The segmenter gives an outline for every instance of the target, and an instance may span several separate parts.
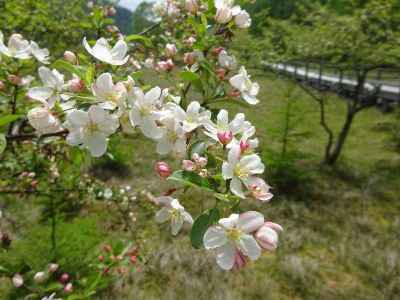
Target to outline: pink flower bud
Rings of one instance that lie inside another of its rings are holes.
[[[76,93],[81,92],[85,90],[85,84],[83,80],[78,77],[75,77],[69,81],[68,82],[68,87],[70,91]]]
[[[112,7],[109,7],[107,12],[108,16],[115,16],[117,12],[115,8],[116,7],[110,6]]]
[[[68,273],[64,273],[60,276],[59,281],[64,284],[68,282],[70,278],[70,277]]]
[[[185,45],[189,46],[187,47],[192,47],[195,42],[196,42],[196,38],[194,37],[190,37],[184,40]]]
[[[19,274],[18,273],[14,275],[12,279],[13,285],[17,288],[21,287],[24,283],[23,277]]]
[[[202,168],[206,166],[208,161],[206,157],[201,157],[198,153],[194,153],[192,157],[193,160],[196,164],[197,165],[201,168]]]
[[[64,292],[67,293],[71,293],[73,291],[73,287],[72,283],[69,283],[65,285],[64,288]]]
[[[172,171],[170,167],[166,162],[160,161],[155,164],[155,170],[158,175],[163,179],[169,177],[172,173]]]
[[[193,65],[196,61],[196,53],[194,52],[188,52],[184,54],[184,56],[183,60],[185,64],[189,65]]]
[[[6,90],[5,89],[5,83],[4,82],[0,80],[0,91]]]
[[[157,63],[157,69],[161,71],[170,71],[174,66],[174,64],[172,60],[170,59],[166,60],[168,61],[161,61]]]
[[[70,51],[65,51],[63,56],[65,60],[71,63],[72,64],[76,64],[77,62],[77,58],[75,54],[76,53],[74,53]]]
[[[218,138],[221,143],[221,144],[226,145],[230,143],[233,137],[233,135],[231,131],[227,131],[225,132],[218,132],[217,135]]]
[[[167,45],[166,43],[165,50],[165,54],[166,56],[171,58],[171,57],[175,56],[177,52],[177,48],[176,48],[175,44],[172,44],[168,43]]]
[[[272,251],[276,249],[278,245],[278,233],[282,231],[283,231],[282,227],[278,224],[270,222],[265,222],[263,226],[256,232],[255,237],[257,241],[260,245],[264,249]]]
[[[250,144],[246,141],[241,140],[240,142],[240,146],[241,152],[242,153],[246,152],[250,147]]]
[[[21,78],[19,76],[11,74],[11,75],[8,76],[8,80],[14,85],[19,85],[21,82]]]
[[[38,272],[34,275],[33,279],[35,282],[39,284],[44,282],[46,280],[46,276],[45,272]]]
[[[186,171],[189,171],[190,172],[195,170],[196,169],[196,165],[193,161],[189,160],[183,160],[182,163],[182,169]]]

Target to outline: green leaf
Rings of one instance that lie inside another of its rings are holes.
[[[87,87],[91,86],[92,83],[94,79],[95,72],[95,68],[94,64],[90,64],[87,69],[86,71],[84,80]]]
[[[7,115],[0,117],[0,127],[4,126],[22,117],[22,115],[14,114],[11,114]]]
[[[126,42],[130,42],[137,41],[143,42],[146,46],[151,46],[152,44],[151,40],[148,38],[140,35],[134,34],[127,36],[125,39]]]
[[[201,248],[203,245],[203,238],[205,233],[210,226],[214,224],[219,220],[220,216],[219,210],[216,208],[214,208],[210,210],[210,211],[203,214],[198,217],[195,221],[192,227],[190,235],[191,243],[194,248],[197,249]]]
[[[6,148],[7,144],[7,142],[6,138],[4,134],[0,134],[0,154],[2,154]],[[1,273],[1,269],[0,267],[0,271]]]
[[[65,60],[60,59],[56,61],[52,64],[52,66],[53,68],[63,70],[68,72],[72,74],[75,74],[81,78],[85,78],[85,70],[81,67],[73,65]]]
[[[188,81],[195,81],[200,79],[199,75],[190,71],[184,71],[180,73],[180,76],[183,80]]]
[[[179,170],[180,171],[175,171],[172,175],[168,177],[168,180],[178,181],[179,182],[189,186],[196,186],[206,190],[212,191],[209,181],[205,178],[202,177],[195,173]]]

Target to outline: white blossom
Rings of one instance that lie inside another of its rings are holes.
[[[9,39],[7,47],[4,43],[4,37],[1,31],[0,32],[0,53],[1,53],[9,57],[11,57],[19,59],[27,59],[31,58],[31,48],[28,40],[26,40],[19,34],[12,34]]]
[[[218,62],[220,66],[224,68],[229,70],[233,70],[236,69],[237,65],[237,62],[234,56],[229,56],[227,52],[225,50],[221,50],[218,56]]]
[[[93,56],[99,60],[106,63],[113,65],[121,65],[125,64],[128,60],[130,56],[126,56],[128,49],[126,42],[122,40],[118,40],[112,49],[111,47],[106,39],[102,38],[98,39],[93,47],[90,47],[85,37],[83,40],[83,44],[86,50]]]
[[[49,64],[49,50],[46,48],[40,48],[38,44],[36,42],[32,41],[30,43],[30,47],[32,55],[40,62],[44,64]]]
[[[92,91],[94,95],[100,102],[99,106],[105,109],[113,110],[117,108],[123,108],[125,105],[125,100],[127,96],[127,90],[125,86],[121,81],[115,84],[113,82],[112,75],[109,73],[103,73],[97,78],[95,82],[92,86]]]
[[[252,105],[258,104],[259,100],[255,97],[258,95],[260,87],[259,87],[258,83],[254,83],[250,80],[250,76],[247,73],[246,69],[242,66],[240,69],[238,74],[230,78],[229,83],[235,88],[240,91],[242,98],[248,103]]]
[[[108,136],[116,132],[119,126],[119,122],[117,117],[109,113],[99,106],[95,105],[92,105],[87,112],[82,110],[75,110],[67,114],[67,119],[64,125],[69,131],[67,138],[67,143],[74,146],[80,146],[89,150],[92,156],[99,157],[105,153],[107,149],[107,140]]]
[[[237,251],[239,251],[253,261],[259,258],[261,254],[261,248],[258,244],[252,233],[259,229],[264,223],[264,215],[254,211],[250,211],[240,215],[236,214],[232,214],[227,218],[223,218],[219,220],[218,225],[209,227],[203,238],[204,247],[208,250],[215,250],[217,263],[223,270],[229,270],[233,268]]]
[[[228,153],[228,160],[223,162],[222,169],[222,175],[225,180],[231,179],[230,185],[230,189],[232,193],[242,198],[246,198],[243,191],[243,184],[247,185],[250,178],[251,180],[252,175],[259,174],[263,174],[265,167],[258,155],[254,154],[241,156],[241,149],[237,146],[233,146]]]
[[[184,222],[188,222],[191,226],[193,223],[193,219],[189,213],[185,211],[184,207],[180,204],[178,200],[171,197],[158,197],[157,202],[165,206],[159,210],[156,214],[155,218],[157,223],[163,223],[169,221],[171,222],[171,232],[174,236],[178,234],[183,226]]]

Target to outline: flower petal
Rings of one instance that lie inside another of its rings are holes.
[[[252,260],[255,260],[259,258],[261,254],[261,249],[257,242],[252,235],[244,234],[241,237],[240,241],[238,243],[238,248],[247,256]]]
[[[259,229],[264,223],[264,217],[261,213],[254,211],[250,211],[243,213],[239,216],[238,225],[237,225],[242,231],[246,233],[250,233],[255,231]]]
[[[163,207],[158,211],[157,212],[155,216],[155,221],[158,223],[162,223],[166,222],[169,218],[170,215],[169,210],[167,207]]]
[[[209,227],[203,237],[203,242],[205,249],[214,249],[222,246],[226,244],[227,243],[227,239],[224,228],[217,226],[211,226],[213,227]]]
[[[234,245],[231,243],[226,243],[224,246],[217,248],[217,253],[216,260],[218,265],[224,270],[229,270],[233,267],[235,259],[235,253],[236,249]]]
[[[230,183],[230,189],[234,194],[243,199],[245,198],[245,196],[243,192],[242,185],[242,184],[239,178],[235,176],[236,177],[233,177]]]

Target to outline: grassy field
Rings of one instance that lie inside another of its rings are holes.
[[[279,161],[287,102],[284,97],[288,92],[288,82],[261,71],[252,70],[253,79],[258,81],[262,87],[259,106],[245,112],[249,119],[256,125],[263,158],[269,168],[265,178],[274,186],[275,196],[270,204],[261,204],[249,201],[243,203],[242,208],[257,210],[265,214],[267,219],[281,224],[285,230],[281,236],[279,249],[275,252],[266,254],[254,264],[239,272],[223,272],[216,265],[213,257],[202,250],[191,250],[188,234],[182,234],[176,238],[169,237],[167,226],[156,225],[152,219],[154,210],[142,196],[138,195],[135,213],[137,220],[132,231],[123,231],[121,226],[113,226],[113,221],[118,221],[119,215],[102,203],[95,203],[83,211],[88,222],[95,222],[95,234],[89,230],[87,235],[93,237],[95,243],[98,236],[138,240],[145,261],[141,270],[125,282],[102,294],[98,299],[311,299],[398,299],[400,295],[400,154],[392,150],[390,136],[384,128],[395,120],[393,114],[384,114],[374,109],[363,112],[357,116],[341,160],[335,169],[328,169],[320,165],[326,136],[319,124],[318,106],[300,90],[292,91],[291,135],[287,147],[287,159],[283,164]],[[136,135],[116,140],[115,153],[118,164],[103,159],[93,161],[92,171],[112,185],[119,186],[131,185],[134,189],[150,191],[156,194],[165,190],[168,185],[155,177],[152,167],[157,158],[155,144]],[[329,124],[337,131],[343,119],[345,107],[344,101],[331,96],[327,106]],[[191,213],[196,214],[201,200],[206,207],[212,199],[196,190],[191,190],[185,194],[177,194]],[[238,107],[231,107],[232,114],[238,111]],[[3,292],[10,286],[3,283]],[[14,207],[15,214],[21,207]]]

